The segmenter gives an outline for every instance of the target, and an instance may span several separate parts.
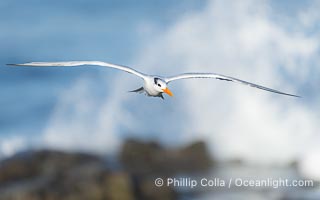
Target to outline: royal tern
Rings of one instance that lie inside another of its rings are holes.
[[[174,76],[169,77],[165,77],[156,75],[148,75],[126,66],[118,65],[110,63],[98,61],[71,61],[67,62],[34,62],[19,64],[7,64],[13,66],[20,66],[43,67],[67,67],[87,65],[93,65],[107,67],[116,69],[124,71],[135,75],[143,79],[144,85],[136,90],[130,91],[133,92],[144,93],[149,96],[155,97],[159,97],[163,98],[163,93],[170,95],[168,96],[173,96],[172,92],[168,89],[167,85],[171,82],[177,80],[183,79],[198,78],[212,78],[220,80],[229,81],[243,84],[249,86],[264,90],[271,92],[289,96],[298,97],[299,96],[282,92],[277,90],[272,89],[252,83],[235,78],[227,76],[214,73],[185,73]]]

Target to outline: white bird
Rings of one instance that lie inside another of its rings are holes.
[[[145,85],[135,90],[129,92],[145,93],[146,95],[154,97],[161,97],[163,100],[163,93],[170,95],[168,96],[173,96],[172,92],[168,89],[167,85],[171,82],[177,80],[183,79],[198,78],[212,78],[220,80],[230,81],[243,84],[249,86],[275,93],[296,97],[300,97],[299,96],[282,92],[252,83],[235,78],[227,76],[214,73],[185,73],[174,76],[168,77],[164,77],[156,75],[148,75],[126,66],[118,65],[105,62],[97,61],[71,61],[67,62],[34,62],[19,64],[7,64],[13,66],[21,66],[44,67],[62,67],[66,66],[67,67],[87,65],[93,65],[107,67],[116,69],[124,71],[135,75],[143,79]]]

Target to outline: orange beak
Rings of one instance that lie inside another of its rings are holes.
[[[162,89],[164,90],[162,91],[170,96],[173,96],[173,94],[168,88],[164,88],[166,89]]]

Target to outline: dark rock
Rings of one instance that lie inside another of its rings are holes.
[[[156,179],[152,178],[146,178],[142,180],[141,180],[139,185],[138,183],[138,190],[140,194],[139,197],[139,199],[148,200],[173,200],[178,198],[177,193],[170,187],[164,186],[160,187],[156,187],[154,181]]]
[[[203,142],[196,142],[181,148],[173,149],[168,149],[155,142],[142,142],[134,140],[128,140],[123,146],[120,156],[121,163],[124,167],[124,170],[116,169],[110,169],[107,165],[106,159],[93,155],[82,153],[68,153],[56,151],[31,151],[14,156],[11,158],[0,162],[0,200],[54,200],[58,199],[63,200],[133,200],[137,199],[142,200],[173,200],[177,199],[177,192],[171,187],[166,186],[160,187],[156,187],[154,183],[156,177],[160,177],[164,178],[175,173],[204,171],[209,168],[211,164],[211,159]],[[164,176],[157,176],[162,173]]]
[[[140,177],[138,181],[134,181],[133,175],[125,171],[111,171],[106,165],[106,161],[97,156],[80,153],[67,153],[55,151],[37,151],[23,154],[23,156],[15,156],[0,163],[0,200],[60,200],[134,200],[163,199],[172,200],[176,199],[172,188],[162,188],[158,189],[154,186],[153,181],[145,177]]]
[[[131,180],[131,178],[127,173],[123,172],[118,172],[111,174],[106,180],[106,184],[105,191],[107,199],[118,200],[133,200],[133,184]]]
[[[55,151],[49,151],[46,150],[42,151],[29,152],[24,156],[15,156],[7,160],[2,161],[0,165],[0,185],[12,181],[16,181],[33,177],[41,174],[52,175],[67,170],[84,163],[101,162],[100,158],[88,154],[78,153],[66,153]]]
[[[143,142],[136,140],[129,140],[124,143],[120,155],[120,159],[128,171],[134,174],[171,174],[179,172],[196,172],[206,170],[211,167],[212,161],[204,143],[205,142],[196,142],[184,147],[177,149],[167,149],[163,147],[159,144],[155,142]]]
[[[2,162],[0,166],[0,200],[54,200],[58,199],[75,200],[117,200],[115,199],[131,200],[135,198],[131,188],[131,184],[130,175],[125,172],[115,174],[105,167],[105,161],[99,157],[87,154],[77,153],[66,153],[54,151],[39,151],[30,153],[28,155],[15,157]],[[119,192],[118,196],[111,194],[110,188],[115,191]]]

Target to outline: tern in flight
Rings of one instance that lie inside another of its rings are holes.
[[[174,76],[166,77],[155,75],[148,75],[140,72],[132,68],[125,66],[118,65],[105,62],[97,61],[70,61],[66,62],[34,62],[19,64],[7,64],[13,66],[20,66],[43,67],[67,67],[87,65],[93,65],[107,67],[116,69],[124,71],[135,75],[139,77],[144,80],[144,85],[136,90],[130,91],[131,92],[145,93],[146,95],[154,97],[159,97],[163,99],[163,93],[170,95],[168,96],[173,96],[172,92],[168,88],[167,86],[170,82],[182,79],[199,78],[212,78],[220,80],[235,82],[256,88],[275,93],[295,97],[299,97],[299,96],[282,92],[280,91],[269,88],[252,83],[235,78],[227,76],[214,73],[184,73]]]

